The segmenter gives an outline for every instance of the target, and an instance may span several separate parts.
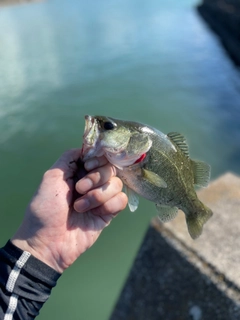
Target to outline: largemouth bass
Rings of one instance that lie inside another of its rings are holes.
[[[192,160],[189,156],[189,151],[188,146],[183,135],[173,132],[165,134],[152,127],[136,122],[120,120],[109,117],[101,116],[95,116],[85,115],[85,129],[83,138],[82,155],[83,162],[93,157],[99,157],[103,155],[117,168],[117,175],[123,182],[128,198],[129,209],[134,212],[138,206],[138,194],[155,203],[158,212],[159,218],[162,222],[166,222],[176,217],[179,208],[185,213],[187,226],[190,236],[194,239],[201,235],[203,226],[212,215],[212,211],[199,200],[195,191],[194,184],[205,188],[208,184],[210,179],[210,166],[204,162]]]

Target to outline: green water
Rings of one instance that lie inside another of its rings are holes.
[[[14,232],[21,221],[26,206],[45,171],[65,149],[81,146],[85,114],[102,114],[144,122],[159,128],[162,132],[179,131],[186,135],[192,157],[204,160],[211,164],[213,178],[227,171],[240,172],[240,108],[239,73],[227,58],[217,40],[209,31],[194,10],[195,1],[180,0],[150,1],[132,0],[73,1],[54,0],[40,3],[0,8],[0,197],[1,227],[0,238],[2,246]],[[121,290],[150,221],[155,214],[154,205],[142,199],[140,209],[132,215],[127,209],[105,230],[97,243],[86,253],[63,275],[49,300],[42,310],[39,319],[104,320],[108,318]]]

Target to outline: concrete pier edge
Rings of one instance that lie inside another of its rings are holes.
[[[202,234],[198,240],[192,240],[188,234],[184,214],[179,212],[178,217],[169,223],[162,224],[157,217],[152,220],[122,291],[111,316],[110,320],[118,320],[122,319],[129,320],[140,320],[144,319],[153,320],[157,319],[172,320],[240,320],[240,314],[240,197],[240,177],[230,173],[226,173],[210,183],[209,187],[198,191],[199,198],[214,211],[214,215],[205,226]]]
[[[210,263],[205,259],[195,250],[189,247],[177,237],[170,230],[165,228],[159,221],[157,218],[151,221],[151,226],[155,228],[165,238],[167,242],[177,250],[181,252],[189,262],[195,266],[200,272],[210,279],[216,286],[219,290],[223,291],[230,299],[234,299],[240,308],[240,288],[227,278],[225,274],[219,271]]]
[[[240,31],[239,27],[240,21],[240,2],[237,0],[225,1],[227,0],[204,0],[196,6],[197,11],[207,24],[214,32],[219,38],[226,52],[236,66],[240,67]]]

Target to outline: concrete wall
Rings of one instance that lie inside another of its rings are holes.
[[[200,14],[211,28],[219,37],[224,47],[229,55],[236,65],[240,65],[240,0],[205,0],[196,8]]]

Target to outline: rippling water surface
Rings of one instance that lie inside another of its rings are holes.
[[[11,236],[20,222],[26,206],[41,178],[42,174],[65,149],[81,146],[85,114],[102,114],[144,122],[159,128],[163,132],[178,131],[186,135],[192,156],[211,163],[213,179],[228,170],[240,174],[240,102],[239,73],[228,59],[218,42],[194,10],[195,2],[190,0],[154,1],[131,0],[75,1],[52,0],[33,4],[0,8],[0,171],[1,191],[0,195],[1,229],[0,237],[2,245]],[[150,220],[155,215],[154,204],[142,200],[140,210],[131,215],[127,208],[104,232],[99,241],[72,266],[59,281],[49,301],[42,310],[39,319],[94,319],[103,320],[108,318],[119,294]]]

